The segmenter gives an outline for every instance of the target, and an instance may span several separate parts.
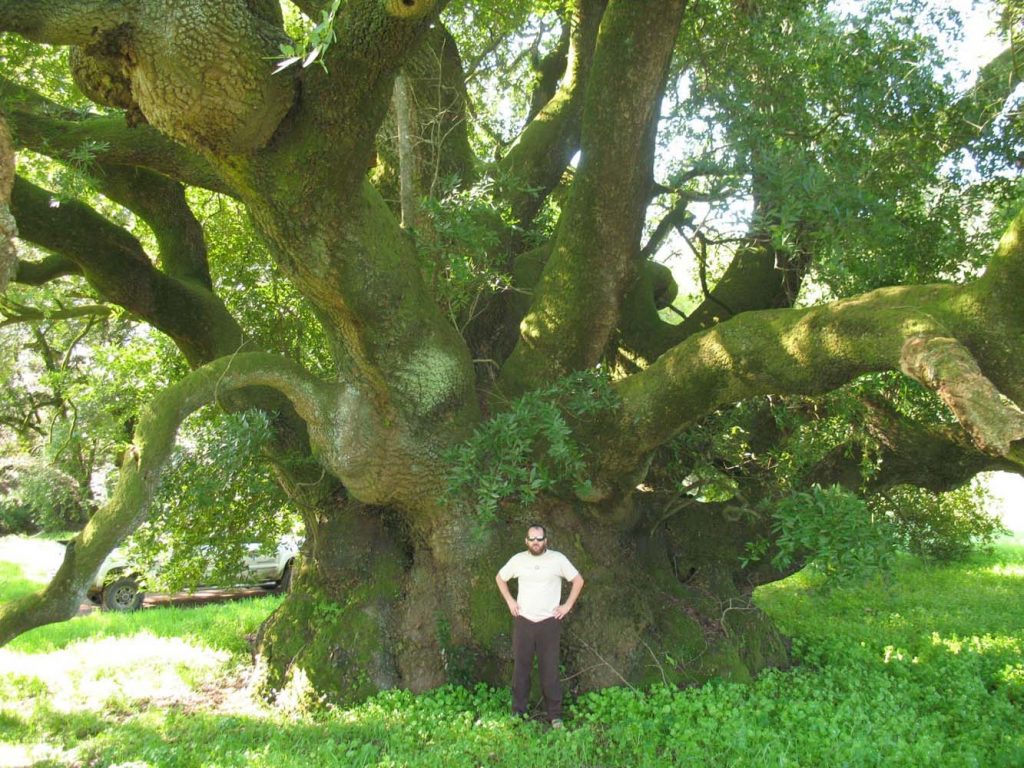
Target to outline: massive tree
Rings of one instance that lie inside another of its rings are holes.
[[[256,653],[268,695],[290,688],[347,701],[393,685],[423,690],[450,681],[508,679],[510,621],[493,588],[493,572],[520,544],[525,523],[542,519],[588,583],[567,631],[564,664],[579,689],[645,681],[696,682],[718,675],[739,679],[787,660],[784,639],[749,600],[753,587],[785,575],[769,558],[751,559],[751,542],[776,546],[766,504],[805,483],[838,484],[864,493],[910,483],[938,490],[958,487],[984,469],[1022,469],[1024,222],[1007,164],[1016,126],[1000,114],[1018,78],[1012,50],[992,60],[972,89],[958,93],[938,76],[939,51],[906,14],[878,6],[861,17],[837,17],[824,2],[585,0],[504,4],[431,0],[74,0],[0,0],[6,46],[62,46],[73,87],[20,70],[0,79],[0,107],[25,171],[14,179],[0,244],[6,255],[16,226],[23,256],[5,256],[14,286],[74,280],[172,339],[191,369],[142,410],[113,496],[69,547],[62,567],[46,590],[0,610],[0,641],[72,615],[104,555],[143,521],[182,418],[209,403],[271,414],[276,476],[302,510],[308,544],[292,593],[258,633]],[[245,211],[275,265],[306,303],[330,358],[326,371],[246,327],[211,276],[209,233],[193,208],[200,188]],[[835,390],[857,405],[855,429],[788,464],[801,433],[781,412],[818,411]],[[682,321],[665,314],[679,288],[662,259],[673,249],[693,254],[697,289]],[[87,168],[79,190],[51,189],[29,157]],[[6,204],[10,150],[0,130],[0,203]],[[979,158],[972,176],[954,165],[967,151]],[[910,381],[914,408],[890,395]],[[125,220],[145,222],[153,236],[133,234]],[[712,226],[741,218],[742,230]]]

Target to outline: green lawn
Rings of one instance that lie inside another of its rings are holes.
[[[753,685],[715,684],[687,691],[614,689],[583,697],[572,705],[570,726],[560,733],[507,718],[507,690],[449,688],[418,697],[399,691],[385,693],[357,708],[301,715],[271,711],[253,702],[242,685],[248,669],[245,637],[280,600],[275,597],[197,608],[157,608],[129,616],[91,615],[31,633],[0,650],[0,765],[181,766],[515,766],[609,767],[614,766],[981,766],[1024,767],[1024,544],[1017,539],[959,565],[935,566],[905,556],[890,581],[830,593],[804,574],[760,590],[757,599],[793,638],[795,668],[763,674]],[[0,599],[9,600],[29,588],[41,575],[14,561],[0,539]]]

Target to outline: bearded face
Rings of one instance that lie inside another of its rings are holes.
[[[526,545],[531,554],[538,556],[544,553],[547,549],[547,542],[545,529],[538,527],[533,527],[528,530],[526,540]]]

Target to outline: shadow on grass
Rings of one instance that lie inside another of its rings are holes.
[[[412,765],[445,768],[487,765],[496,768],[538,765],[576,767],[591,765],[586,749],[570,749],[566,755],[554,756],[550,748],[550,733],[534,723],[514,723],[507,715],[495,712],[425,710],[415,706],[388,711],[375,707],[358,709],[332,717],[289,721],[279,716],[218,715],[178,710],[152,710],[145,715],[120,722],[116,716],[66,715],[43,707],[34,714],[32,725],[23,724],[21,733],[3,734],[4,738],[36,739],[52,742],[58,733],[68,734],[62,747],[75,747],[74,763],[89,765],[260,766],[343,766],[347,768],[384,765]]]

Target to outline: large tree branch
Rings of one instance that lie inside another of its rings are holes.
[[[849,443],[838,447],[823,458],[809,474],[808,481],[825,486],[839,484],[853,491],[883,492],[901,485],[913,485],[938,493],[951,491],[961,487],[981,472],[994,471],[1021,472],[1021,466],[1005,458],[982,452],[960,425],[929,423],[911,420],[900,414],[886,401],[879,397],[862,401],[865,408],[864,427],[871,436],[873,446],[851,451]],[[862,451],[870,450],[878,470],[865,480]]]
[[[540,269],[532,270],[537,252],[523,258],[523,235],[532,225],[545,200],[562,181],[566,170],[578,149],[583,103],[601,21],[608,0],[577,0],[570,18],[569,51],[564,74],[555,93],[531,119],[514,145],[491,169],[497,195],[507,203],[517,227],[511,231],[501,222],[496,244],[490,249],[491,258],[521,278],[524,271],[530,272],[529,285],[517,281],[516,290],[486,297],[467,320],[463,331],[475,357],[486,362],[480,371],[481,378],[491,384],[516,343],[516,328],[529,307],[522,307],[523,289],[532,292],[539,279]],[[520,269],[528,261],[531,269]],[[545,248],[545,260],[551,248]]]
[[[633,427],[624,433],[635,435],[637,455],[664,443],[680,429],[721,405],[768,393],[816,394],[830,390],[863,373],[899,367],[903,342],[912,335],[942,330],[928,314],[912,307],[920,302],[908,301],[907,289],[884,289],[866,296],[806,310],[772,310],[744,313],[684,341],[662,356],[654,365],[616,385],[625,404],[619,418]]]
[[[769,236],[752,233],[744,239],[722,276],[707,292],[704,300],[679,324],[670,324],[661,319],[655,292],[662,284],[649,282],[647,270],[640,273],[633,288],[626,298],[622,314],[622,333],[621,344],[633,354],[649,363],[682,340],[743,312],[791,306],[806,267],[806,260],[795,257],[793,252],[781,250],[774,245]]]
[[[969,288],[940,285],[883,289],[832,304],[808,309],[769,310],[742,314],[676,346],[650,367],[614,385],[622,398],[622,408],[603,422],[592,438],[602,466],[621,476],[631,476],[644,456],[700,417],[725,404],[768,393],[816,394],[826,392],[866,372],[901,369],[942,394],[980,449],[1024,464],[1018,441],[1024,438],[1024,418],[1015,404],[1002,396],[976,366],[984,350],[974,343],[972,326],[986,321],[965,314],[975,309]],[[600,436],[604,434],[616,434],[614,446]],[[956,328],[966,344],[952,340]],[[1019,361],[1012,361],[1019,375]]]
[[[323,55],[322,66],[305,70],[302,77],[302,107],[290,129],[294,137],[308,136],[311,143],[326,132],[333,137],[330,145],[320,148],[328,152],[333,166],[331,183],[352,191],[357,190],[374,155],[374,142],[391,102],[395,77],[409,56],[420,44],[444,2],[440,0],[353,0],[342,5],[335,19],[335,40]]]
[[[333,76],[335,84],[352,94],[370,92],[377,88],[376,81],[384,79],[390,87],[390,79],[406,57],[418,44],[430,21],[436,17],[444,3],[440,0],[350,0],[339,12],[335,23],[336,43],[329,48],[324,60],[328,70],[345,66]]]
[[[39,95],[30,89],[0,77],[0,97],[9,118],[18,146],[66,162],[97,162],[115,165],[141,166],[191,185],[229,194],[233,193],[203,157],[169,139],[149,125],[129,126],[123,116],[81,115]]]
[[[27,285],[39,286],[63,276],[74,275],[81,275],[82,271],[75,262],[63,256],[54,254],[38,261],[18,261],[13,277],[13,281]]]
[[[749,231],[739,244],[724,273],[712,287],[707,286],[708,238],[698,227],[689,234],[682,228],[688,223],[686,205],[691,195],[681,191],[676,205],[652,236],[652,243],[664,232],[666,221],[688,243],[698,261],[703,300],[682,322],[674,325],[662,320],[644,282],[642,274],[627,297],[622,316],[620,345],[631,355],[647,363],[686,338],[742,312],[793,306],[811,259],[804,245],[807,240],[806,226],[796,225],[793,244],[783,247],[777,246],[768,226],[778,221],[772,210],[781,201],[771,200],[764,189],[763,176],[756,160],[753,177],[754,213]],[[691,176],[701,175],[703,169],[693,169]]]
[[[984,452],[994,456],[1009,456],[1013,443],[1024,438],[1024,415],[1016,405],[1003,396],[983,373],[972,355],[960,342],[953,338],[926,334],[912,336],[904,344],[901,357],[901,367],[903,372],[936,392],[968,432],[976,446]]]
[[[499,183],[502,196],[509,203],[514,219],[524,227],[530,226],[544,200],[557,185],[579,147],[583,103],[601,23],[608,0],[577,0],[570,22],[571,26],[570,44],[565,73],[555,93],[533,116],[515,143],[496,165],[492,173]]]
[[[554,380],[571,371],[591,367],[602,358],[619,318],[623,296],[635,279],[639,265],[640,237],[652,181],[654,138],[666,73],[685,6],[685,0],[652,0],[648,2],[611,2],[603,18],[584,108],[580,164],[530,312],[522,322],[520,340],[503,369],[499,383],[505,394],[517,394],[541,382]]]
[[[945,153],[949,154],[965,146],[980,135],[991,121],[997,118],[1024,74],[1024,64],[1018,60],[1020,53],[1011,47],[1001,53],[980,70],[976,84],[954,104],[947,117],[950,123],[949,133],[944,142]]]
[[[51,266],[51,273],[67,271],[67,263],[86,276],[104,299],[121,305],[172,338],[193,367],[241,349],[243,332],[218,297],[210,290],[202,234],[177,184],[142,170],[105,166],[106,191],[140,213],[155,228],[167,274],[155,269],[134,237],[78,202],[63,202],[53,208],[53,198],[43,190],[25,184],[20,199],[26,211],[26,237],[61,254],[45,260],[34,269],[22,262],[26,278],[42,278]],[[323,484],[304,485],[299,478],[309,482],[308,469],[293,461],[296,455],[309,455],[307,426],[278,394],[263,388],[254,388],[232,395],[230,408],[258,407],[275,416],[275,442],[268,449],[277,464],[278,476],[295,497],[310,497],[312,485],[319,489]]]
[[[15,32],[35,42],[57,45],[83,45],[91,42],[96,34],[107,32],[128,21],[131,8],[136,3],[126,0],[0,0],[0,29]]]
[[[969,333],[971,351],[980,364],[986,376],[1002,392],[1019,404],[1024,403],[1024,373],[1020,369],[1020,356],[1013,351],[1019,342],[1024,326],[1024,303],[1020,299],[1024,278],[1024,208],[1022,208],[1000,239],[995,254],[986,268],[984,275],[966,289],[957,307],[965,326],[956,336],[960,338]]]
[[[708,292],[704,301],[679,324],[673,325],[661,321],[642,275],[628,300],[632,306],[623,312],[623,342],[632,352],[649,361],[684,339],[742,312],[788,306],[792,304],[809,261],[800,251],[783,251],[774,246],[770,237],[762,231],[753,231],[748,235],[719,281]],[[946,142],[946,153],[965,145],[982,131],[986,123],[997,116],[1014,88],[1021,80],[1021,67],[1010,49],[992,60],[981,72],[977,83],[950,111],[951,130]]]
[[[19,178],[16,182],[12,199],[15,214],[21,222],[22,237],[75,262],[89,281],[104,299],[126,308],[173,338],[193,365],[200,364],[239,347],[242,341],[240,329],[219,300],[209,290],[168,277],[155,268],[137,240],[124,230],[77,201],[64,201],[54,205],[55,197],[47,191]]]
[[[86,58],[75,68],[86,91],[99,101],[133,108],[161,132],[185,144],[224,156],[245,154],[265,146],[292,105],[295,93],[290,76],[271,77],[278,46],[286,40],[276,2],[224,3],[217,0],[161,0],[50,2],[31,3],[9,0],[0,5],[0,26],[41,42],[82,46]],[[105,80],[118,80],[113,92],[107,85],[91,88],[90,80]]]
[[[264,385],[273,387],[284,393],[303,416],[311,420],[319,418],[326,405],[326,394],[322,385],[288,360],[270,355],[252,353],[232,358],[225,358],[195,371],[157,396],[141,415],[134,439],[123,460],[117,486],[109,502],[100,509],[68,546],[62,565],[45,590],[0,607],[0,645],[35,627],[68,619],[75,614],[100,565],[109,553],[144,520],[158,484],[161,471],[171,453],[179,426],[185,417],[203,405],[213,402],[223,393],[243,387]]]
[[[98,188],[109,197],[137,214],[148,223],[157,238],[162,272],[174,279],[192,281],[212,292],[213,288],[207,256],[207,249],[203,231],[186,200],[184,187],[179,183],[145,169],[103,165],[95,180]]]
[[[394,420],[400,414],[411,423],[444,423],[444,429],[458,432],[478,419],[472,364],[465,343],[438,308],[426,287],[415,249],[378,192],[365,178],[355,194],[326,180],[317,196],[290,197],[292,191],[282,188],[275,176],[260,174],[259,181],[268,186],[246,200],[281,267],[313,305],[337,348],[346,379],[369,394],[385,420]],[[290,214],[292,204],[310,208],[301,218]],[[344,221],[344,227],[328,227],[325,222]],[[316,173],[329,173],[329,165]]]

